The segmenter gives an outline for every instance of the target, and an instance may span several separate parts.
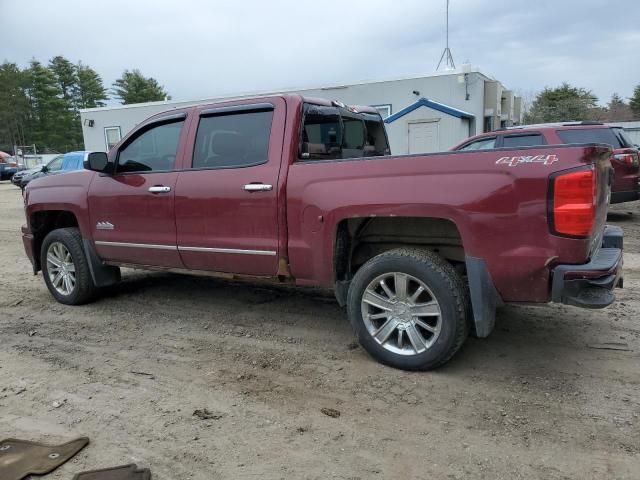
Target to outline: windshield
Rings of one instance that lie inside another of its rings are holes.
[[[52,171],[56,171],[61,169],[64,157],[65,156],[61,155],[57,157],[56,157],[49,162],[46,166],[47,170]]]

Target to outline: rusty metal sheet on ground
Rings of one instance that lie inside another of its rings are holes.
[[[150,470],[146,468],[140,470],[135,463],[121,466],[97,470],[84,472],[77,474],[73,477],[73,480],[151,480],[151,475]]]
[[[20,480],[29,475],[43,475],[51,472],[73,457],[89,443],[89,438],[82,437],[60,445],[53,446],[40,443],[16,439],[7,439],[0,442],[0,480]]]

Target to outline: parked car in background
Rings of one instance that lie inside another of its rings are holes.
[[[41,270],[52,297],[64,304],[82,304],[94,298],[100,288],[120,281],[120,266],[207,273],[224,277],[266,280],[333,289],[339,303],[345,306],[362,347],[382,363],[409,370],[434,368],[451,359],[472,329],[478,337],[486,337],[494,327],[496,307],[506,302],[545,303],[550,301],[588,308],[604,308],[615,300],[613,289],[621,284],[623,230],[605,225],[612,176],[611,147],[599,144],[538,146],[524,148],[391,156],[382,118],[374,107],[348,107],[340,103],[290,94],[186,107],[155,115],[140,124],[109,152],[88,153],[84,170],[37,179],[26,187],[23,243],[35,273]]]
[[[83,163],[88,152],[82,151],[76,151],[57,156],[45,165],[21,172],[14,176],[13,183],[23,189],[31,180],[45,176],[83,169]]]
[[[13,177],[18,170],[18,166],[17,162],[15,158],[1,151],[2,155],[0,155],[0,181],[9,180]]]
[[[611,203],[629,202],[640,199],[640,179],[639,154],[638,147],[631,141],[622,128],[596,122],[569,122],[565,123],[528,125],[508,128],[484,133],[470,138],[450,149],[456,151],[475,151],[498,148],[514,148],[545,145],[599,143],[608,144],[614,149],[611,159],[611,163],[614,169],[614,180],[611,190]]]

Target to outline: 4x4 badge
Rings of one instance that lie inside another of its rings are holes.
[[[501,164],[505,164],[511,167],[516,166],[520,164],[537,163],[542,163],[545,165],[550,165],[558,161],[557,155],[552,154],[547,155],[523,156],[503,157],[499,158],[496,162],[497,165]]]
[[[114,229],[114,225],[107,221],[108,222],[97,222],[96,227],[97,230],[112,230]]]

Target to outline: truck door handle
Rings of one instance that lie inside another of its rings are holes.
[[[155,186],[149,187],[148,191],[152,193],[167,193],[171,191],[171,187],[161,185],[157,185]]]
[[[243,189],[246,191],[250,192],[265,191],[271,191],[273,188],[273,186],[269,184],[257,183],[252,183],[244,185]]]

